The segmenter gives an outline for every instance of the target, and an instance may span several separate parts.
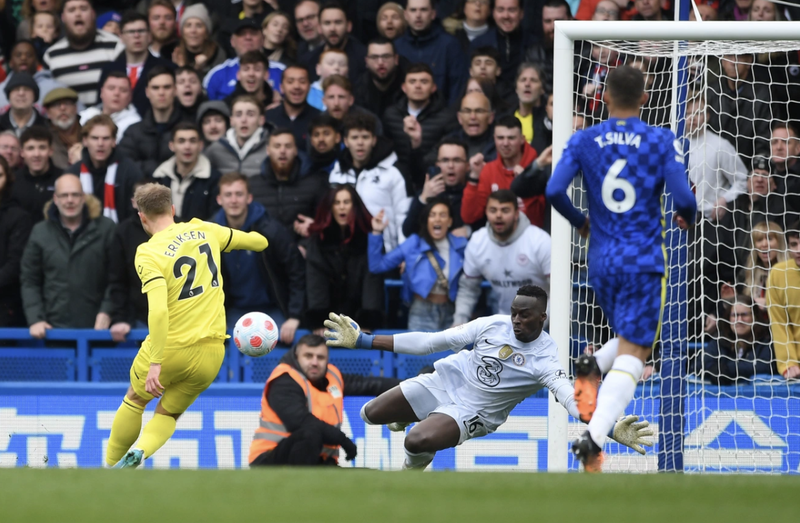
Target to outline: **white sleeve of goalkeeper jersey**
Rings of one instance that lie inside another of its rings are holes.
[[[425,355],[448,350],[457,352],[475,343],[482,330],[493,321],[491,316],[479,318],[468,323],[441,332],[433,333],[411,332],[394,335],[394,352],[402,354]]]
[[[554,359],[551,363],[544,371],[541,378],[543,384],[549,389],[556,399],[558,403],[564,407],[573,418],[580,419],[579,414],[574,397],[574,389],[573,385],[568,378],[566,373],[558,361]]]

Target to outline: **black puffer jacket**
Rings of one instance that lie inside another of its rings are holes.
[[[278,180],[273,171],[268,157],[263,163],[260,175],[249,178],[250,189],[254,199],[265,207],[271,216],[289,230],[294,230],[294,222],[298,215],[302,214],[309,217],[313,217],[318,203],[329,186],[327,174],[323,172],[313,172],[309,170],[310,160],[305,153],[300,152],[294,163],[288,179],[284,181]]]
[[[114,187],[114,202],[119,222],[123,221],[129,217],[136,214],[131,202],[136,182],[142,179],[142,174],[137,165],[120,155],[118,149],[114,150],[109,158],[107,165],[101,168],[95,168],[89,157],[88,149],[84,148],[82,152],[81,161],[70,166],[65,172],[80,176],[82,164],[86,165],[92,176],[93,184],[93,193],[103,206],[105,193],[104,186],[108,165],[118,162],[116,177]]]
[[[172,130],[179,122],[184,120],[185,116],[176,101],[175,107],[169,119],[163,126],[163,131],[159,133],[159,125],[155,121],[152,111],[148,112],[141,121],[129,127],[118,147],[118,153],[134,162],[145,176],[150,177],[159,165],[169,159],[174,154],[169,148]]]
[[[367,249],[367,235],[357,229],[349,243],[345,243],[341,228],[333,221],[332,224],[319,235],[312,236],[307,245],[306,263],[308,307],[306,317],[310,329],[321,328],[330,311],[346,314],[356,320],[363,329],[370,330],[381,327],[383,322],[384,298],[384,289],[382,276],[369,273]]]
[[[34,224],[45,219],[44,206],[52,199],[55,189],[54,185],[57,178],[62,174],[62,170],[54,166],[51,161],[48,171],[42,175],[33,176],[24,164],[15,174],[15,181],[11,195],[12,199],[24,210],[28,212]]]
[[[419,148],[412,149],[410,140],[403,130],[403,122],[405,117],[409,115],[408,108],[408,100],[405,96],[385,111],[383,119],[385,127],[384,132],[385,136],[392,140],[398,159],[396,166],[407,180],[418,190],[424,184],[425,172],[411,172],[411,158],[413,154],[423,157],[429,153],[438,142],[447,134],[457,129],[459,125],[454,110],[446,106],[438,94],[434,94],[430,104],[422,110],[417,119],[422,128],[422,142]]]
[[[23,310],[20,288],[20,263],[24,249],[32,228],[33,223],[30,215],[7,196],[0,204],[0,327],[18,327],[26,325]]]
[[[110,297],[112,305],[112,323],[124,322],[129,324],[133,327],[137,321],[147,323],[148,306],[146,296],[141,291],[141,282],[136,272],[134,262],[137,249],[139,245],[148,241],[150,237],[144,230],[138,215],[132,215],[117,225],[114,240],[114,246],[111,252],[111,262],[109,268],[109,279]]]

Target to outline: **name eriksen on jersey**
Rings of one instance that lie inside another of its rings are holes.
[[[173,257],[182,243],[191,240],[206,239],[206,236],[204,232],[200,231],[191,230],[175,236],[175,238],[167,247],[168,250],[163,253],[167,256]]]
[[[598,136],[594,138],[598,145],[602,148],[608,145],[616,144],[623,145],[629,145],[639,149],[641,142],[641,137],[639,134],[631,132],[607,132],[604,137],[602,136]]]

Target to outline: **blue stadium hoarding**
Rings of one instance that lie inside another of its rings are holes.
[[[113,416],[126,389],[123,384],[1,383],[0,388],[0,467],[101,467]],[[697,395],[687,398],[687,436],[684,440],[684,460],[686,471],[797,473],[800,466],[800,397],[755,398]],[[174,438],[147,463],[148,468],[240,468],[246,464],[250,441],[257,422],[261,387],[257,385],[221,385],[213,385],[180,420]],[[547,398],[528,398],[517,407],[501,430],[488,437],[470,441],[457,448],[439,453],[433,463],[433,470],[472,470],[547,471]],[[358,459],[344,465],[382,469],[398,469],[403,459],[403,434],[391,433],[385,427],[364,425],[359,416],[361,406],[370,398],[349,396],[345,402],[344,430],[359,446]],[[657,471],[657,453],[651,449],[645,457],[609,444],[605,469],[611,471]],[[658,400],[637,398],[628,410],[655,423]],[[570,424],[570,437],[577,436],[583,429],[581,423]],[[152,414],[152,407],[145,413],[145,422]],[[571,460],[570,469],[577,469],[577,465]]]

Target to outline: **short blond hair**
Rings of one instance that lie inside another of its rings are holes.
[[[171,214],[172,203],[171,194],[171,189],[163,185],[155,183],[148,183],[138,187],[135,191],[134,198],[140,212],[149,217],[154,217]]]

